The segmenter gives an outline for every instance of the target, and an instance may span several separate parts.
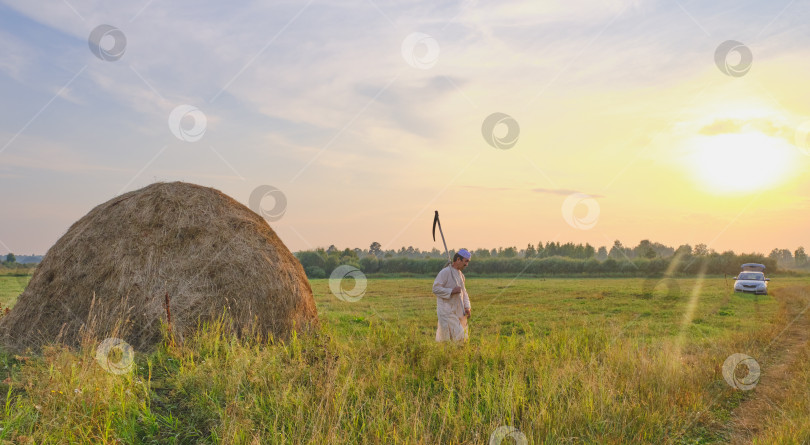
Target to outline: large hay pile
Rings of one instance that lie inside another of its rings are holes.
[[[198,327],[198,323],[215,320],[223,316],[238,333],[257,332],[285,339],[293,328],[306,328],[318,322],[311,288],[301,265],[262,218],[233,199],[214,189],[181,182],[154,184],[118,197],[96,207],[72,226],[48,252],[12,311],[0,321],[0,340],[11,349],[34,347],[53,341],[75,345],[86,335],[100,339],[112,335],[122,338],[137,348],[146,349],[162,340],[160,325],[167,322],[166,295],[170,303],[171,329],[176,341],[181,341]]]

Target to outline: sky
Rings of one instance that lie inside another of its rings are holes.
[[[772,248],[810,247],[810,177],[805,173],[810,165],[810,2],[592,0],[588,1],[313,1],[236,2],[139,0],[134,2],[0,0],[0,253],[44,254],[75,221],[106,200],[159,181],[183,181],[214,187],[263,215],[289,249],[295,251],[330,246],[367,248],[374,241],[389,249],[444,247],[430,236],[434,210],[439,210],[449,249],[518,246],[550,241],[635,246],[643,238],[673,246],[703,243],[717,251],[768,253]]]

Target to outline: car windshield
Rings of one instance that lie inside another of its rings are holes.
[[[760,273],[742,273],[738,276],[738,280],[760,280],[760,281],[764,280],[764,274]]]

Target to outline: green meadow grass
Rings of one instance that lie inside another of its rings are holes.
[[[0,309],[12,306],[16,300],[17,296],[24,290],[31,276],[27,273],[11,273],[10,271],[5,274],[0,275]]]
[[[155,443],[321,444],[326,443],[397,444],[486,443],[498,428],[514,427],[532,443],[722,443],[728,440],[730,412],[752,393],[731,389],[722,378],[721,365],[730,354],[740,352],[757,357],[786,323],[774,298],[732,294],[723,278],[677,279],[660,283],[638,279],[528,279],[468,278],[467,285],[472,300],[469,344],[435,344],[436,302],[431,292],[432,278],[369,279],[363,299],[352,304],[333,297],[326,279],[311,281],[322,325],[316,335],[295,337],[285,343],[253,338],[238,340],[223,333],[221,325],[212,325],[182,346],[163,345],[150,353],[136,353],[134,367],[119,375],[105,371],[97,362],[92,341],[77,350],[53,346],[36,355],[0,354],[0,375],[4,406],[0,415],[0,439],[12,443]],[[810,284],[810,279],[793,277],[772,280],[773,288]],[[0,301],[14,300],[8,285],[0,276]],[[777,441],[793,431],[777,423],[770,431]]]

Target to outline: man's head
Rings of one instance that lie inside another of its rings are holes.
[[[471,253],[466,249],[461,248],[454,256],[453,259],[453,267],[459,270],[463,270],[469,263],[471,257]]]

